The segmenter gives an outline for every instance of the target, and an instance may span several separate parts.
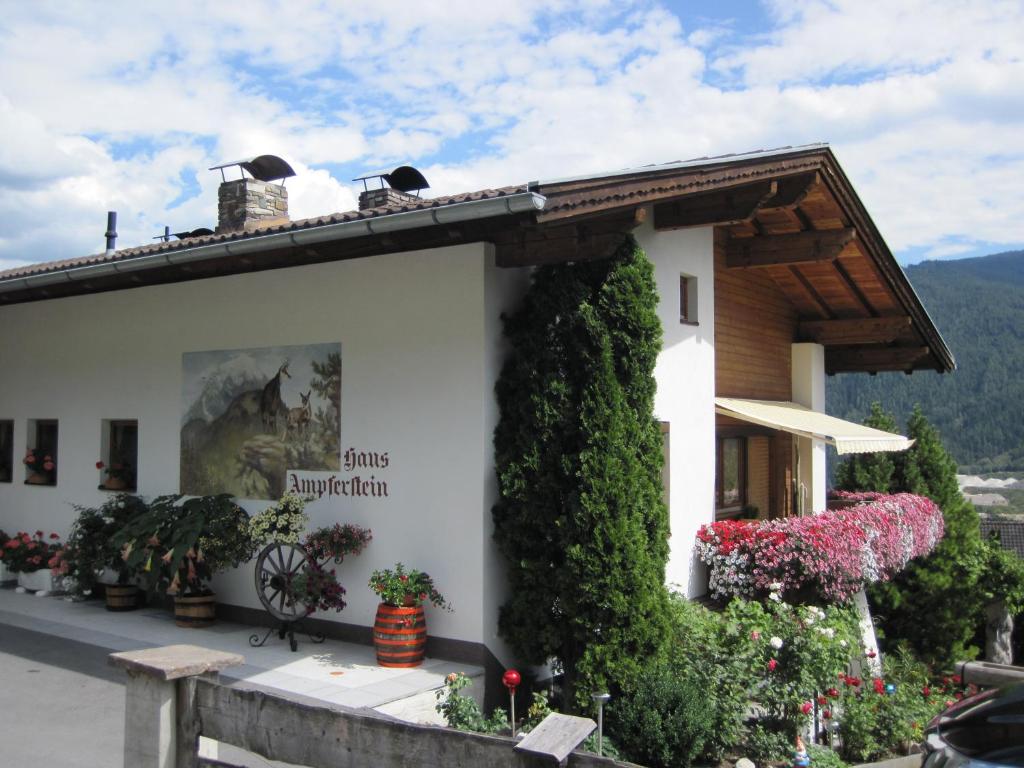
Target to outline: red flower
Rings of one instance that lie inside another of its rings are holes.
[[[964,696],[965,695],[961,692],[956,692],[954,695],[957,701],[959,701],[963,700]]]
[[[963,682],[961,676],[957,675],[953,675],[951,679],[954,684],[959,685]]]
[[[770,671],[775,670],[778,664],[777,660],[773,658],[768,661],[767,666]]]
[[[928,697],[931,695],[931,691],[930,687],[926,685],[926,686],[923,687],[921,692],[924,697]]]
[[[827,709],[823,711],[822,716],[825,719],[831,719],[832,715],[831,711]]]
[[[873,650],[871,650],[866,653],[867,657],[872,659],[876,657],[877,653]]]
[[[399,580],[403,582],[403,583],[408,581],[408,576],[403,574],[404,575],[399,576]]]
[[[751,640],[755,641],[759,639],[761,634],[757,631],[755,630],[751,632]]]
[[[55,540],[59,539],[59,535],[55,533],[52,532],[49,537],[51,540]]]
[[[55,464],[51,461],[45,461],[43,465],[44,470],[48,471],[52,471],[55,467]]]
[[[102,470],[105,466],[105,465],[103,461],[97,461],[95,465],[97,470]]]
[[[839,691],[834,687],[830,687],[826,692],[827,697],[835,698],[839,696]]]
[[[827,704],[827,700],[825,696],[824,695],[820,695],[817,697],[817,701],[820,706],[824,706]]]
[[[809,701],[805,701],[801,706],[801,712],[805,715],[809,714],[813,708],[813,704]]]
[[[43,536],[44,535],[42,530],[37,530],[35,534],[36,537],[38,538],[42,538]]]
[[[883,680],[879,678],[874,678],[873,683],[874,689],[876,693],[881,694],[885,693],[885,688]]]

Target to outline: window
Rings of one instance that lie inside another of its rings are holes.
[[[23,460],[26,469],[25,482],[31,485],[56,485],[58,469],[58,421],[50,419],[29,419],[28,423],[26,455]]]
[[[9,420],[0,420],[0,482],[11,483],[13,476],[13,421]]]
[[[740,515],[746,503],[747,476],[747,441],[745,437],[721,437],[716,440],[717,453],[716,472],[716,517],[731,517]]]
[[[697,311],[698,307],[697,278],[689,275],[680,274],[680,323],[687,324],[698,325]]]
[[[102,430],[100,478],[100,489],[120,491],[126,490],[131,491],[136,490],[138,461],[138,422],[134,420],[112,420],[102,421]]]

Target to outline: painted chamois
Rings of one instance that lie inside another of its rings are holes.
[[[300,407],[289,409],[287,419],[285,435],[286,439],[290,435],[294,435],[301,438],[307,433],[311,422],[312,415],[310,402],[311,390],[304,394],[300,392],[302,404]]]
[[[279,368],[275,376],[269,379],[262,391],[260,402],[260,414],[264,432],[271,434],[278,434],[278,416],[281,411],[288,411],[281,397],[281,379],[282,373],[286,378],[291,378],[288,368],[289,363],[287,359]]]

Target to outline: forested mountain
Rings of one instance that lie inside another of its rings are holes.
[[[915,403],[919,403],[928,420],[939,430],[946,446],[963,470],[988,471],[1024,468],[1024,250],[971,259],[926,262],[906,268],[907,275],[953,353],[959,367],[954,373],[942,375],[921,370],[910,376],[900,373],[840,374],[827,379],[827,409],[830,414],[859,422],[867,415],[872,401],[879,401],[903,427]]]

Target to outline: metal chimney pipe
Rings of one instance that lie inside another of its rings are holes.
[[[117,215],[116,211],[108,211],[107,218],[107,231],[105,232],[106,244],[105,256],[112,256],[115,252],[115,244],[117,236],[116,227]]]

